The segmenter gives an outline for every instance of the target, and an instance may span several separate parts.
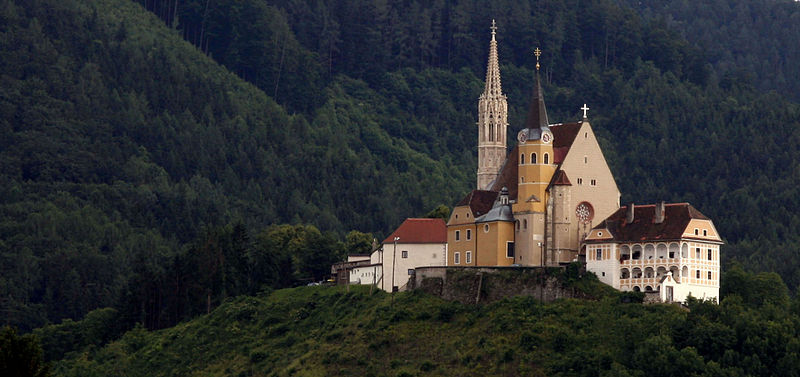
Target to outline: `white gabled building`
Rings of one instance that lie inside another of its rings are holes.
[[[372,254],[372,264],[382,264],[384,274],[378,283],[378,287],[391,293],[393,286],[403,290],[415,268],[431,266],[446,266],[447,254],[447,229],[444,220],[438,218],[434,219],[428,218],[408,218],[390,235],[382,242],[382,248]]]
[[[584,243],[587,270],[594,272],[602,282],[622,291],[658,292],[662,302],[684,302],[688,296],[703,299],[719,299],[720,265],[720,246],[723,242],[711,220],[687,203],[660,204],[636,206],[632,204],[622,207],[590,231]]]

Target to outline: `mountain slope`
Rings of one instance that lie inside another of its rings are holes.
[[[467,188],[444,182],[466,182],[466,171],[449,169],[449,159],[436,160],[389,136],[377,122],[383,104],[364,100],[376,96],[365,85],[343,78],[322,91],[330,98],[311,118],[289,114],[268,97],[199,52],[137,5],[127,1],[3,1],[0,10],[0,70],[3,74],[0,89],[0,252],[2,256],[0,290],[9,323],[30,327],[63,318],[79,318],[91,308],[113,305],[140,288],[128,286],[133,276],[159,276],[182,249],[209,228],[237,221],[256,231],[276,222],[314,222],[327,230],[385,230],[409,214],[424,212]]]

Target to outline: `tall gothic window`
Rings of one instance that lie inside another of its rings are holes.
[[[531,164],[536,164],[537,162],[537,154],[535,153],[531,153]]]
[[[520,155],[520,164],[525,164],[525,155],[524,153]]]
[[[549,154],[545,153],[543,157],[543,163],[545,164],[549,164]]]

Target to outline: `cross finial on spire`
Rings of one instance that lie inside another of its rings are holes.
[[[492,34],[492,39],[496,38],[495,37],[496,31],[497,29],[495,20],[493,18],[492,22],[492,26],[490,27]]]
[[[536,57],[536,70],[538,71],[540,69],[539,58],[541,54],[541,51],[538,47],[534,49],[534,54]]]
[[[585,103],[581,109],[582,111],[583,109],[583,119],[587,119],[587,116],[589,108]]]

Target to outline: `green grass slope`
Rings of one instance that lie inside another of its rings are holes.
[[[103,348],[92,347],[68,354],[68,358],[55,364],[56,375],[65,376],[328,376],[332,375],[375,376],[683,376],[787,375],[800,370],[797,356],[800,319],[786,300],[747,305],[739,295],[733,293],[719,305],[692,301],[688,310],[672,305],[624,304],[616,293],[595,301],[567,299],[544,305],[529,297],[518,297],[480,306],[467,306],[415,292],[397,294],[394,299],[386,292],[370,292],[367,286],[352,286],[348,292],[344,287],[307,287],[279,290],[260,297],[239,297],[226,302],[210,314],[165,330],[150,332],[138,327]],[[740,280],[749,276],[740,271]]]

